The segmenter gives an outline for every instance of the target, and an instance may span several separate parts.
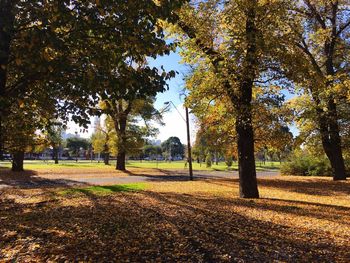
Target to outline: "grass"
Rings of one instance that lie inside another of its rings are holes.
[[[111,161],[111,165],[109,166],[104,165],[103,162],[97,163],[99,162],[81,161],[81,160],[77,162],[73,161],[62,161],[58,164],[56,164],[52,161],[36,161],[26,160],[24,165],[26,169],[30,170],[45,169],[67,169],[71,168],[84,169],[96,168],[100,169],[109,170],[115,167],[115,161]],[[185,162],[183,161],[166,162],[164,161],[159,162],[153,161],[127,161],[127,167],[132,168],[153,168],[160,169],[188,169],[189,166],[185,167]],[[234,163],[232,167],[228,168],[224,162],[221,162],[217,165],[213,164],[211,168],[207,168],[204,163],[200,165],[196,162],[193,162],[193,170],[207,170],[218,171],[237,170],[238,168],[237,163]],[[279,169],[281,163],[277,162],[266,162],[264,165],[260,162],[256,162],[256,167],[258,171],[270,170],[274,170]],[[0,162],[0,167],[11,167],[11,162]]]
[[[136,183],[132,184],[117,185],[99,186],[93,186],[87,187],[73,188],[65,189],[58,192],[59,195],[68,196],[73,196],[81,194],[90,195],[108,195],[121,192],[135,192],[145,190],[146,186],[146,184],[142,183]]]
[[[275,177],[258,179],[261,199],[249,200],[238,198],[238,180],[219,179],[202,181],[166,182],[151,182],[146,185],[135,184],[118,186],[96,186],[70,189],[74,194],[62,194],[63,189],[3,189],[0,198],[0,262],[55,262],[59,261],[108,262],[112,261],[131,262],[349,262],[350,254],[350,182],[334,182],[330,179],[317,177]]]

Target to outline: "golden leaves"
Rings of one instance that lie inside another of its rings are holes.
[[[306,178],[294,177],[260,178],[262,200],[246,200],[237,198],[239,181],[222,179],[188,182],[169,182],[151,183],[149,190],[135,193],[127,192],[115,193],[107,195],[96,195],[91,192],[72,196],[58,195],[56,189],[9,189],[3,192],[0,198],[1,207],[0,214],[0,241],[2,245],[0,249],[1,260],[8,261],[15,259],[23,261],[33,260],[38,261],[111,261],[116,260],[138,262],[142,261],[241,262],[269,261],[296,262],[346,262],[349,257],[350,219],[349,205],[347,193],[350,189],[350,182],[338,183],[315,177]]]

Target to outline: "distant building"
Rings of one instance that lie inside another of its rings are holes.
[[[101,118],[97,116],[95,116],[93,120],[91,128],[92,128],[92,133],[95,133],[98,128],[101,127]]]

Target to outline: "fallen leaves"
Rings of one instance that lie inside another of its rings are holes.
[[[214,262],[263,262],[270,261],[293,262],[348,262],[350,258],[350,209],[349,196],[350,186],[349,182],[334,183],[325,179],[313,178],[280,178],[260,179],[262,199],[256,200],[246,200],[237,198],[238,184],[236,180],[210,180],[190,182],[171,182],[149,183],[145,191],[133,192],[114,192],[107,195],[96,195],[92,192],[71,196],[57,194],[63,189],[5,189],[1,195],[0,218],[0,261],[34,262],[79,261],[110,261],[133,262],[147,261]]]

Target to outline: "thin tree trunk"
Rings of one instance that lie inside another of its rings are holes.
[[[57,147],[53,147],[53,153],[54,157],[53,155],[55,163],[56,164],[60,163],[59,162],[58,153],[59,155],[59,149]]]
[[[2,124],[3,126],[2,121],[2,113],[0,109],[0,160],[4,160],[4,144],[3,131]]]
[[[24,159],[24,153],[23,151],[21,152],[17,152],[13,154],[12,167],[12,171],[15,172],[19,172],[24,171],[23,167]]]
[[[109,152],[105,152],[104,155],[104,163],[105,165],[109,165],[110,153]]]
[[[127,117],[123,115],[124,116],[120,116],[119,120],[119,124],[118,139],[119,140],[118,151],[117,160],[116,169],[121,171],[125,171],[126,169],[126,160],[125,162],[126,156],[126,149],[125,151],[126,143],[126,133]]]

